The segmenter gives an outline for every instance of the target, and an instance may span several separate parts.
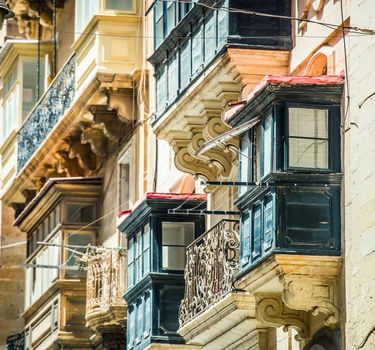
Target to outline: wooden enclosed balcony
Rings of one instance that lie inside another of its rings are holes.
[[[125,276],[126,256],[122,253],[116,250],[103,249],[104,248],[93,256],[89,257],[87,269],[87,288],[86,311],[86,325],[95,331],[99,332],[104,331],[108,328],[112,331],[117,330],[119,334],[123,332],[123,341],[125,345],[126,306],[123,296],[125,292],[126,283]]]

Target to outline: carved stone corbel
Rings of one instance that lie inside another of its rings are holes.
[[[81,138],[81,142],[84,144],[89,144],[93,152],[98,156],[104,158],[109,155],[116,145],[114,142],[107,138],[103,131],[103,129],[97,126],[93,126],[86,123],[81,123],[81,132],[82,130]]]
[[[305,275],[287,275],[285,274],[279,277],[283,285],[283,293],[282,297],[285,304],[292,309],[299,310],[312,311],[312,315],[316,316],[321,312],[325,318],[324,323],[326,326],[333,327],[339,323],[338,290],[338,278],[322,276],[317,277]]]
[[[93,153],[89,144],[82,144],[80,140],[79,136],[72,136],[67,139],[69,146],[69,156],[71,159],[76,158],[80,166],[84,171],[89,173],[94,171],[100,167],[101,161],[97,155]]]
[[[69,156],[69,152],[67,151],[61,150],[63,151],[57,151],[54,155],[57,161],[57,172],[60,173],[64,173],[69,177],[71,177],[84,176],[84,172],[82,168],[80,167],[76,158],[72,159]]]
[[[134,98],[134,93],[132,89],[107,89],[106,93],[107,97],[107,109],[116,111],[120,120],[124,122],[135,121],[137,118],[135,105]]]
[[[115,143],[118,143],[125,134],[126,123],[120,121],[120,120],[117,116],[117,110],[108,110],[106,106],[98,105],[90,106],[89,110],[93,117],[93,122],[101,127],[105,136]]]
[[[310,338],[309,319],[309,314],[305,311],[291,309],[284,303],[280,294],[276,293],[256,294],[256,318],[262,325],[270,327],[284,327],[285,332],[290,327],[297,331],[296,339],[301,342],[305,342]]]

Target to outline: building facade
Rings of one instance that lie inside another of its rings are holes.
[[[2,27],[0,59],[1,98],[0,169],[1,188],[0,313],[0,348],[36,350],[55,349],[307,350],[369,350],[375,348],[374,285],[371,269],[375,258],[372,212],[372,113],[374,82],[371,72],[375,6],[371,0],[198,0],[56,0],[52,1],[10,0],[6,3],[16,16]]]

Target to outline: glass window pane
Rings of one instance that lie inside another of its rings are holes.
[[[262,177],[270,173],[272,170],[273,146],[272,127],[273,121],[272,116],[268,116],[264,121],[263,126],[263,145],[262,143],[263,150],[262,154],[263,158],[262,165],[263,163],[262,170]]]
[[[305,139],[293,138],[289,138],[289,166],[293,167],[316,168],[327,169],[329,165],[328,162],[328,153],[329,145],[328,140]]]
[[[305,192],[290,192],[286,198],[286,227],[288,240],[292,243],[300,243],[302,242],[306,244],[321,243],[327,244],[328,240],[330,237],[330,225],[331,221],[330,210],[330,197],[323,193]]]
[[[180,56],[180,64],[181,78],[180,76],[181,84],[181,89],[185,88],[189,83],[190,82],[191,70],[191,59],[190,46],[190,42],[188,41],[182,46]]]
[[[167,2],[167,31],[166,35],[167,35],[172,31],[176,24],[175,22],[176,16],[176,3],[169,0],[169,2]]]
[[[252,145],[254,148],[252,156],[253,156],[253,180],[256,181],[260,181],[261,177],[261,170],[262,142],[262,126],[263,125],[259,124],[253,128],[253,132]]]
[[[192,43],[192,75],[196,74],[201,68],[203,61],[203,37],[202,32],[203,34],[202,26],[193,34]]]
[[[243,266],[247,264],[249,260],[250,252],[250,232],[251,228],[250,221],[250,212],[246,211],[242,218],[241,223],[241,266]]]
[[[88,223],[94,220],[95,212],[95,205],[91,204],[68,204],[66,205],[67,215],[67,222],[76,223]]]
[[[328,110],[326,109],[293,108],[289,108],[289,136],[328,139]]]
[[[128,287],[130,287],[134,285],[134,263],[129,263],[127,269],[127,281]]]
[[[186,246],[190,244],[194,240],[195,228],[195,224],[192,222],[162,222],[162,245],[173,245]]]
[[[261,250],[261,205],[256,205],[254,209],[254,217],[253,226],[254,224],[253,231],[253,242],[252,252],[253,258],[257,257],[260,254]]]
[[[134,260],[134,239],[132,238],[128,240],[128,248],[127,253],[128,263],[132,263]]]
[[[162,246],[162,268],[168,270],[179,270],[183,271],[185,267],[185,263],[186,259],[185,254],[185,247],[166,246]]]
[[[209,61],[213,58],[215,54],[216,44],[216,17],[214,12],[206,19],[205,32],[205,61]]]
[[[272,196],[269,196],[265,198],[264,205],[264,223],[263,221],[264,229],[264,243],[263,247],[265,251],[271,248],[274,236],[274,232],[273,227],[274,227],[273,218],[273,200]]]
[[[177,96],[179,79],[178,78],[178,62],[177,55],[175,55],[170,59],[169,63],[168,72],[168,85],[169,93],[168,92],[169,99],[168,97],[170,104]]]
[[[106,0],[106,9],[117,10],[129,11],[133,10],[133,0]],[[89,1],[93,1],[95,0],[91,0]]]
[[[229,26],[229,16],[227,11],[222,11],[218,10],[217,12],[218,20],[218,25],[217,29],[218,35],[218,48],[220,49],[226,42],[228,34]],[[227,1],[226,0],[223,5],[224,7],[228,6],[226,5]]]
[[[85,247],[89,244],[93,244],[93,238],[91,234],[86,234],[70,233],[66,235],[67,239],[67,245],[77,245]],[[72,267],[76,266],[80,258],[80,256],[71,251],[66,249],[65,252],[66,259],[65,262],[67,266]],[[86,275],[85,271],[71,270],[67,269],[65,275],[71,277],[82,277]],[[77,248],[76,250],[79,252],[84,252],[86,248]]]
[[[157,109],[159,113],[163,112],[166,106],[167,98],[167,82],[166,71],[165,67],[163,67],[159,70],[158,74],[157,83]]]

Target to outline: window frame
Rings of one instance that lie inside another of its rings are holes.
[[[312,172],[317,173],[328,173],[340,171],[340,158],[340,152],[339,154],[340,146],[340,135],[334,132],[340,129],[340,114],[337,110],[339,106],[323,104],[286,102],[284,106],[284,162],[283,166],[286,172],[293,171],[291,172],[310,173]],[[289,151],[290,147],[289,142],[289,108],[317,109],[320,110],[328,110],[328,168],[301,167],[289,166]]]
[[[149,217],[148,219],[138,225],[127,238],[127,249],[129,249],[129,242],[133,240],[133,259],[131,263],[128,262],[129,254],[126,262],[127,270],[129,265],[133,264],[133,277],[131,286],[129,283],[129,273],[128,275],[126,283],[128,291],[133,288],[142,281],[145,277],[151,273],[152,269],[152,253],[151,255],[152,247],[152,223]],[[145,248],[145,241],[144,237],[145,229],[148,225],[149,229],[148,240],[148,246],[149,247]],[[144,265],[146,253],[148,256],[148,270],[146,273]],[[141,268],[142,270],[139,276],[138,263],[139,258],[141,261]],[[137,236],[140,232],[140,241],[142,242],[138,242]],[[141,255],[138,254],[140,248]]]
[[[194,224],[194,228],[193,239],[189,244],[185,246],[181,245],[165,245],[171,247],[185,247],[185,266],[186,264],[186,248],[197,238],[198,234],[199,225],[196,221],[192,220],[187,220],[183,218],[177,218],[172,221],[172,217],[166,217],[162,216],[158,218],[157,223],[158,235],[157,239],[159,255],[160,259],[158,265],[159,271],[165,273],[173,273],[184,274],[184,269],[180,270],[170,269],[164,269],[163,266],[163,251],[162,251],[164,246],[162,242],[163,237],[163,233],[162,226],[163,222],[184,223],[190,223]]]

